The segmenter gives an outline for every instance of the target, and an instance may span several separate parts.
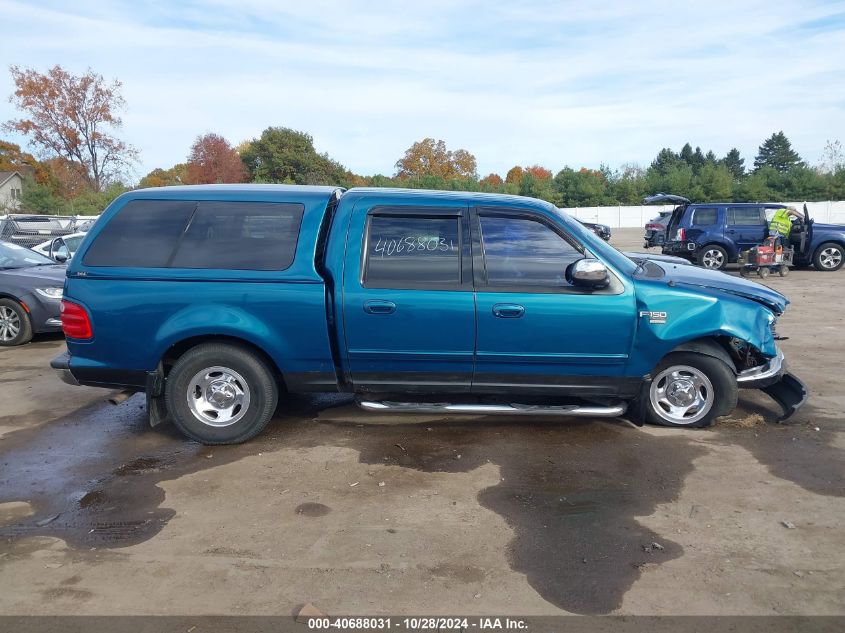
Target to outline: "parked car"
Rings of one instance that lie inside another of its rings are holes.
[[[586,222],[578,220],[583,225],[591,230],[605,241],[609,241],[611,238],[611,230],[609,226],[603,224]]]
[[[658,215],[648,221],[645,225],[644,244],[644,248],[661,247],[665,241],[666,229],[673,211],[660,211]]]
[[[762,243],[768,234],[768,220],[776,209],[783,208],[783,203],[690,203],[686,198],[686,204],[679,205],[673,212],[666,230],[666,240],[662,248],[662,253],[683,257],[701,266],[719,270],[731,263],[736,263],[740,253]],[[811,219],[805,207],[804,220],[794,219],[790,240],[795,249],[794,262],[799,266],[813,265],[817,270],[829,272],[839,270],[845,261],[845,225],[822,224]],[[675,202],[681,197],[658,194],[645,199],[645,204]]]
[[[32,247],[33,250],[52,259],[61,263],[65,262],[72,258],[86,234],[86,232],[78,232],[67,235],[54,238]]]
[[[29,342],[35,333],[61,330],[60,310],[63,286],[65,278],[65,267],[42,255],[19,245],[0,241],[0,346],[13,346]]]
[[[111,203],[69,264],[61,316],[69,350],[51,363],[67,383],[145,390],[152,424],[171,419],[186,436],[208,444],[243,442],[267,425],[283,392],[348,392],[357,394],[360,407],[370,411],[607,417],[628,415],[630,419],[680,427],[704,426],[735,408],[738,387],[762,388],[779,402],[787,416],[803,404],[807,393],[800,380],[785,372],[773,325],[788,303],[782,294],[750,281],[714,271],[626,257],[566,213],[543,201],[515,196],[461,192],[273,185],[211,185],[135,190]]]

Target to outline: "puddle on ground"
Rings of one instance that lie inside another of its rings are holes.
[[[163,506],[165,495],[158,483],[263,452],[299,447],[336,446],[358,450],[361,463],[399,466],[425,472],[469,472],[489,462],[499,467],[502,481],[477,493],[480,504],[501,516],[514,531],[507,560],[544,599],[567,611],[584,614],[613,612],[646,565],[659,564],[682,555],[682,548],[666,535],[657,534],[641,525],[636,518],[652,514],[657,506],[677,498],[695,459],[707,451],[692,430],[689,434],[650,435],[619,421],[517,421],[500,418],[451,418],[399,424],[360,423],[371,419],[351,408],[327,413],[326,408],[350,405],[348,396],[292,397],[286,404],[287,415],[274,421],[263,435],[243,446],[207,448],[184,439],[171,427],[149,428],[140,395],[116,407],[97,403],[43,426],[12,432],[0,446],[0,501],[29,501],[36,512],[0,528],[0,538],[12,544],[21,536],[52,536],[62,538],[72,547],[102,555],[154,537],[176,513]],[[808,429],[767,423],[749,428],[717,427],[709,433],[720,441],[745,445],[773,473],[820,494],[842,495],[842,451],[830,446],[830,437]],[[471,566],[431,572],[475,583],[483,571]],[[295,508],[304,519],[326,515],[332,508],[308,502]]]
[[[296,514],[308,517],[321,517],[330,513],[331,509],[330,507],[320,503],[304,503],[297,506],[294,510]]]

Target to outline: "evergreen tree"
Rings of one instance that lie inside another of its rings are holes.
[[[773,134],[759,147],[758,154],[754,162],[755,171],[767,166],[771,167],[781,173],[786,172],[795,167],[805,166],[799,154],[792,149],[790,142],[783,132],[781,131]]]
[[[732,148],[721,162],[725,166],[727,167],[732,174],[735,180],[739,180],[743,178],[745,174],[745,168],[744,161],[737,148]]]

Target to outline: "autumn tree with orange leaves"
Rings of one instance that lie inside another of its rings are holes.
[[[26,117],[5,122],[5,129],[25,135],[43,153],[45,158],[60,157],[84,167],[86,183],[95,191],[103,191],[137,156],[136,150],[116,137],[113,132],[123,125],[118,113],[126,105],[120,91],[122,85],[117,79],[109,82],[91,70],[80,76],[73,76],[58,64],[43,74],[31,69],[14,66],[9,68],[16,88],[9,101]]]
[[[479,181],[479,185],[484,188],[494,188],[501,187],[504,183],[503,179],[498,174],[494,173],[490,173]]]
[[[460,178],[477,178],[477,167],[475,157],[466,150],[460,149],[452,151],[448,150],[444,141],[426,138],[421,141],[415,142],[395,165],[397,170],[396,177],[403,178],[425,176],[431,176],[440,177],[446,180]]]
[[[511,168],[506,174],[505,181],[506,183],[519,185],[520,184],[525,173],[525,171],[522,167],[517,165]]]
[[[241,183],[247,181],[247,170],[237,151],[221,136],[213,133],[198,137],[192,146],[188,157],[186,171],[184,179],[185,184],[204,184]]]

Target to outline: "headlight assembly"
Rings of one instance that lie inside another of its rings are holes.
[[[52,299],[61,299],[63,295],[63,287],[48,287],[46,288],[39,288],[35,289],[35,292],[44,297]]]

